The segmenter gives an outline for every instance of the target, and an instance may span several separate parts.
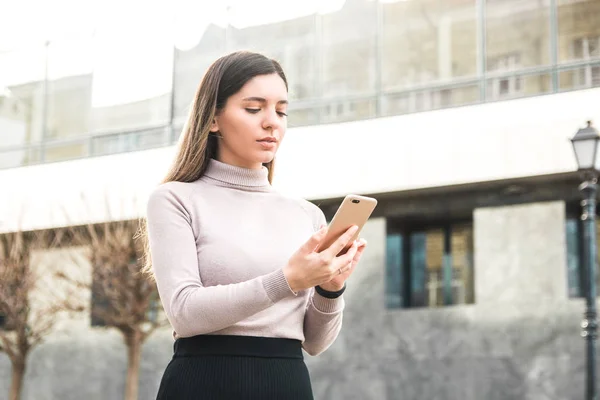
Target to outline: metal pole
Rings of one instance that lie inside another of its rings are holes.
[[[584,237],[584,255],[586,275],[585,283],[586,305],[586,309],[582,323],[582,335],[586,341],[586,400],[597,400],[596,393],[596,345],[595,341],[597,336],[596,288],[596,264],[597,256],[596,225],[595,220],[596,208],[597,178],[595,177],[588,179],[580,185],[579,189],[583,194],[584,199],[581,203],[583,210],[582,217]]]
[[[477,12],[476,16],[477,36],[477,46],[478,50],[477,55],[477,73],[479,80],[480,102],[485,102],[487,97],[486,88],[487,84],[486,80],[487,60],[487,51],[486,18],[486,0],[476,0],[476,6]]]
[[[175,97],[176,95],[175,90],[176,86],[177,62],[177,49],[174,43],[172,45],[172,64],[171,87],[170,99],[169,120],[169,125],[166,133],[167,137],[165,141],[166,145],[170,145],[177,141],[174,139],[174,122],[176,109],[175,102]]]
[[[49,97],[48,95],[49,91],[48,86],[49,88],[49,76],[48,72],[49,70],[48,66],[49,62],[49,48],[50,42],[46,41],[44,45],[44,78],[42,88],[42,101],[41,130],[40,153],[40,162],[44,162],[46,159],[46,145],[48,133],[48,103]]]
[[[550,47],[550,61],[552,68],[551,78],[552,80],[552,89],[554,93],[559,92],[559,74],[557,69],[558,63],[558,11],[557,0],[550,0],[550,41],[549,39]]]
[[[383,20],[383,5],[381,1],[375,2],[376,12],[376,33],[375,37],[376,71],[376,80],[375,87],[377,95],[376,98],[376,116],[383,116],[383,112],[382,108],[383,104],[382,81],[383,49]]]

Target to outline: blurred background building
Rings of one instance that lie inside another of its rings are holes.
[[[196,89],[206,68],[219,56],[238,49],[257,50],[281,61],[290,83],[289,131],[278,156],[275,185],[280,191],[313,200],[331,218],[345,193],[374,195],[380,204],[363,233],[370,247],[348,289],[344,328],[339,340],[323,356],[308,359],[317,399],[548,399],[584,398],[584,343],[578,331],[583,313],[578,178],[569,138],[590,119],[600,123],[600,0],[353,0],[224,2],[212,6],[182,0],[153,6],[127,2],[94,5],[64,2],[45,5],[47,14],[25,24],[32,11],[25,8],[1,28],[0,81],[0,232],[54,228],[70,224],[131,219],[143,216],[146,196],[165,175]],[[69,329],[68,340],[57,338],[36,351],[26,379],[27,399],[119,398],[124,377],[124,353],[118,340],[88,319]],[[169,329],[146,344],[143,357],[140,398],[152,399],[172,350]],[[75,16],[56,20],[65,29],[20,41],[29,29],[52,16]],[[9,364],[0,357],[0,393],[8,384]]]

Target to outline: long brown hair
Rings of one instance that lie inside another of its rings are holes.
[[[219,58],[209,67],[198,88],[186,123],[179,141],[176,157],[162,183],[174,181],[183,182],[192,182],[198,180],[205,172],[211,158],[217,158],[218,138],[210,132],[211,124],[215,117],[225,106],[227,99],[236,93],[250,80],[256,76],[276,73],[283,79],[287,90],[288,84],[280,63],[261,54],[247,51],[238,51]],[[152,263],[148,239],[147,222],[142,220],[137,236],[142,242],[145,250],[144,255],[142,272],[152,277]],[[274,161],[263,164],[268,170],[268,178],[271,183],[274,171]]]

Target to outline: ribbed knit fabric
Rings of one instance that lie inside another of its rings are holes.
[[[158,289],[164,310],[172,325],[176,339],[201,335],[227,335],[283,338],[299,340],[310,355],[320,354],[334,342],[341,328],[345,298],[327,299],[311,288],[293,293],[282,271],[290,258],[326,221],[322,211],[315,205],[303,199],[289,197],[277,193],[269,184],[267,168],[245,169],[211,159],[204,175],[195,182],[170,182],[160,185],[150,196],[147,209],[147,218],[151,256]]]
[[[203,335],[194,337],[177,339],[174,345],[174,355],[163,376],[156,400],[195,400],[199,399],[224,400],[312,400],[313,396],[309,374],[303,359],[300,341],[292,339],[269,338],[245,336]]]

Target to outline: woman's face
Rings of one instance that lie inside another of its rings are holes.
[[[256,76],[247,82],[238,92],[227,99],[225,106],[215,118],[211,127],[211,132],[219,132],[222,138],[218,139],[218,160],[233,165],[246,168],[260,168],[262,164],[272,161],[286,132],[287,124],[287,91],[283,79],[277,74]]]

